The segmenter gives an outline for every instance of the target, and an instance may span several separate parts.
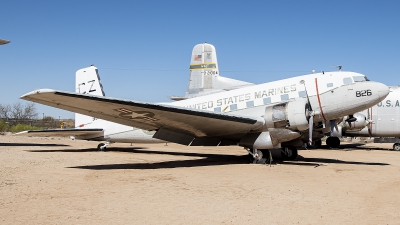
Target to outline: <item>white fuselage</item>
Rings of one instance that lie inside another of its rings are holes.
[[[364,93],[368,90],[374,89],[375,82],[366,82],[364,75],[352,72],[327,72],[300,76],[266,83],[229,91],[194,98],[171,103],[168,104],[197,109],[219,112],[255,116],[264,116],[266,106],[290,101],[299,98],[306,98],[306,90],[310,97],[310,101],[313,109],[318,116],[315,121],[331,120],[336,118],[346,110],[349,114],[356,113],[356,109],[366,108],[366,102],[361,98],[374,96],[383,99],[387,93],[387,87],[383,87],[381,94],[376,88],[374,93]],[[336,93],[338,89],[342,93]]]

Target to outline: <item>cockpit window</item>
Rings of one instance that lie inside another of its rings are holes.
[[[353,76],[354,82],[362,82],[367,81],[366,77],[364,76]]]
[[[345,77],[347,78],[343,78],[343,82],[345,85],[353,83],[351,78],[349,77]]]

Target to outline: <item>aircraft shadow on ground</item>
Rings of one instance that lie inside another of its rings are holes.
[[[48,144],[32,143],[0,143],[0,146],[12,146],[16,147],[21,146],[36,146],[53,147],[64,147],[69,146],[71,145],[57,144]]]
[[[146,150],[134,149],[114,148],[113,151],[122,152],[129,152],[141,154],[150,154],[167,155],[193,157],[200,157],[202,158],[169,161],[150,163],[133,163],[113,164],[91,165],[68,167],[69,168],[99,170],[133,169],[155,169],[178,168],[193,167],[210,166],[244,164],[249,164],[249,155],[236,155],[214,154],[200,153],[180,152],[162,151]],[[272,165],[278,164],[282,164],[306,166],[315,166],[313,167],[321,166],[322,163],[329,164],[342,164],[365,165],[384,166],[390,164],[382,163],[364,162],[346,161],[323,158],[304,158],[299,155],[297,161],[282,161],[281,158],[274,158]]]
[[[321,146],[320,149],[329,150],[340,150],[349,151],[364,150],[369,151],[373,150],[384,151],[392,151],[392,148],[388,148],[372,147],[362,147],[366,145],[365,143],[350,143],[348,144],[342,144],[337,148],[331,148],[325,145]],[[312,150],[312,149],[313,148],[309,149]]]
[[[44,153],[49,152],[68,152],[72,153],[77,152],[102,152],[104,151],[100,151],[96,148],[89,148],[87,149],[68,149],[50,150],[26,150],[29,152],[40,152]],[[130,148],[108,148],[103,152],[133,152],[138,149],[147,149],[144,147],[132,147]]]
[[[384,166],[391,165],[386,163],[372,162],[367,162],[349,161],[345,161],[336,159],[322,158],[305,158],[301,156],[297,156],[299,157],[294,161],[283,161],[278,163],[282,164],[299,165],[309,166],[313,166],[318,167],[316,166],[321,166],[321,164],[341,164],[360,165],[379,166]]]

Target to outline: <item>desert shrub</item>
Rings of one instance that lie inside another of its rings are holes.
[[[42,129],[38,127],[25,124],[18,124],[13,126],[10,129],[11,132],[15,133],[27,130],[37,130]]]
[[[5,132],[9,131],[9,125],[2,120],[0,120],[0,133],[2,136]]]

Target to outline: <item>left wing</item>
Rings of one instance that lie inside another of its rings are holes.
[[[46,89],[40,89],[21,96],[21,99],[27,100],[62,109],[106,120],[146,130],[159,130],[159,134],[172,136],[181,134],[193,137],[226,137],[238,134],[244,134],[260,128],[264,125],[264,119],[260,117],[241,116],[205,111],[170,105],[148,103],[118,99],[100,96],[96,96]]]
[[[89,140],[93,140],[97,138],[103,138],[104,136],[104,130],[102,129],[98,129],[94,128],[96,129],[60,129],[38,130],[31,130],[23,131],[15,134],[13,135],[24,136],[46,137],[66,137],[73,136],[77,139]]]

